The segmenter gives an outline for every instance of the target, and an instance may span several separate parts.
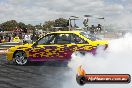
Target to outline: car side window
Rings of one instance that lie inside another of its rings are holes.
[[[71,39],[71,43],[80,44],[87,44],[89,43],[77,35],[76,34],[72,34]]]
[[[55,40],[55,43],[58,44],[70,44],[70,34],[58,34]]]
[[[43,38],[38,41],[38,45],[49,44],[53,44],[54,43],[53,39],[54,41],[55,35],[53,34],[49,34],[51,35],[47,35],[43,37]]]

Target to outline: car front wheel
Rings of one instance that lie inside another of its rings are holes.
[[[28,62],[26,55],[26,53],[22,51],[17,51],[14,56],[14,62],[18,65],[26,65]]]

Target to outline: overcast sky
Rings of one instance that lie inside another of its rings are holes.
[[[0,23],[4,22],[8,20],[15,19],[13,20],[21,21],[27,24],[29,23],[34,24],[44,23],[44,21],[49,20],[55,19],[61,17],[67,18],[72,15],[81,16],[88,14],[96,16],[104,17],[105,19],[105,23],[114,24],[126,27],[127,28],[132,28],[132,20],[131,22],[132,16],[132,0],[0,0]]]

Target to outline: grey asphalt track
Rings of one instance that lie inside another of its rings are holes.
[[[63,86],[63,81],[64,83],[66,78],[67,80],[67,76],[66,73],[70,70],[66,65],[66,63],[56,62],[52,62],[36,63],[32,63],[26,66],[21,66],[15,65],[11,63],[8,63],[6,60],[6,59],[5,55],[0,55],[0,88],[62,88]]]

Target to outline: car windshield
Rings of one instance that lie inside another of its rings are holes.
[[[87,32],[80,32],[80,34],[89,39],[93,41],[98,40],[102,40],[95,35],[91,34],[90,34]]]

